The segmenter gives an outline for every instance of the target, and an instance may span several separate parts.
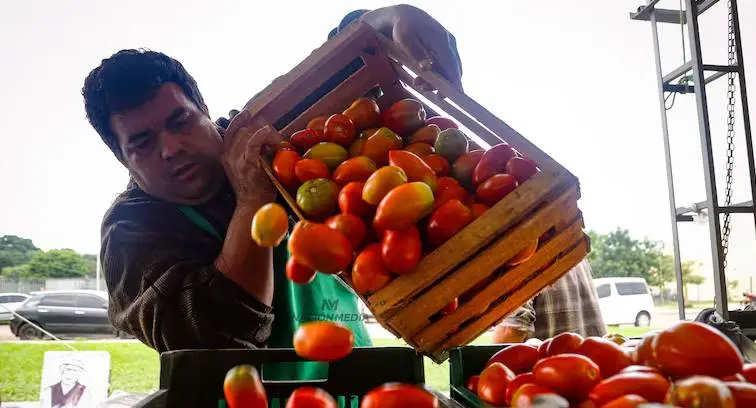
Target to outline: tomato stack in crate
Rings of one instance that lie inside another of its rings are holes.
[[[578,180],[558,163],[504,123],[435,73],[425,70],[367,24],[355,24],[333,38],[245,106],[261,127],[270,124],[286,139],[263,165],[294,213],[303,221],[293,230],[288,244],[292,257],[287,273],[294,282],[306,283],[315,272],[337,274],[356,291],[381,325],[438,363],[448,358],[447,349],[467,344],[580,262],[590,250],[577,200],[580,196]]]

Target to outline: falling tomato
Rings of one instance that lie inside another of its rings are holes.
[[[224,396],[230,408],[267,408],[268,405],[266,393],[257,370],[254,366],[248,365],[240,365],[232,368],[226,374],[223,385]]]
[[[331,362],[339,360],[350,354],[353,348],[354,338],[352,331],[347,327],[339,323],[328,321],[312,321],[300,324],[294,335],[293,344],[296,354],[301,357],[312,361]]]

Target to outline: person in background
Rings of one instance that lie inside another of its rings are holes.
[[[592,336],[602,336],[608,333],[600,311],[597,296],[592,281],[592,272],[588,261],[584,259],[564,276],[548,287],[544,289],[536,296],[509,316],[501,321],[495,328],[493,342],[498,344],[505,343],[519,343],[531,338],[536,338],[544,340],[565,332],[575,332],[585,337]]]
[[[85,385],[79,382],[85,371],[84,365],[81,360],[74,358],[69,358],[60,365],[60,381],[44,389],[40,403],[40,408],[93,408],[94,406],[90,392]]]

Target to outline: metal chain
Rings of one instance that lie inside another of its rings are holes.
[[[725,194],[725,208],[732,204],[733,187],[734,143],[735,132],[734,128],[735,124],[735,72],[728,72],[727,99],[727,137],[726,135],[727,147],[726,179]],[[735,31],[732,8],[732,0],[728,0],[728,65],[733,66],[737,65],[735,35]],[[722,229],[723,267],[725,270],[727,266],[727,256],[729,248],[729,238],[731,230],[731,215],[728,211],[725,215]]]

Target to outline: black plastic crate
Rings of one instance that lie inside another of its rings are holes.
[[[485,366],[486,362],[497,352],[509,346],[508,344],[498,344],[500,345],[468,346],[456,348],[449,351],[450,357],[450,395],[453,400],[457,401],[466,407],[484,407],[488,408],[493,406],[479,399],[475,394],[471,392],[465,387],[465,383],[468,378],[474,375],[479,375]]]
[[[288,397],[297,388],[304,386],[316,386],[329,392],[343,408],[358,408],[360,398],[373,388],[389,382],[424,384],[423,358],[409,347],[357,347],[344,359],[328,364],[328,379],[312,381],[266,381],[264,369],[265,364],[305,362],[291,349],[227,350],[193,350],[166,352],[161,355],[160,389],[138,404],[142,408],[182,407],[227,408],[223,394],[223,381],[228,370],[237,365],[245,364],[254,365],[261,374],[271,408],[284,408]],[[461,405],[439,393],[430,389],[438,398],[442,407],[461,407]]]

